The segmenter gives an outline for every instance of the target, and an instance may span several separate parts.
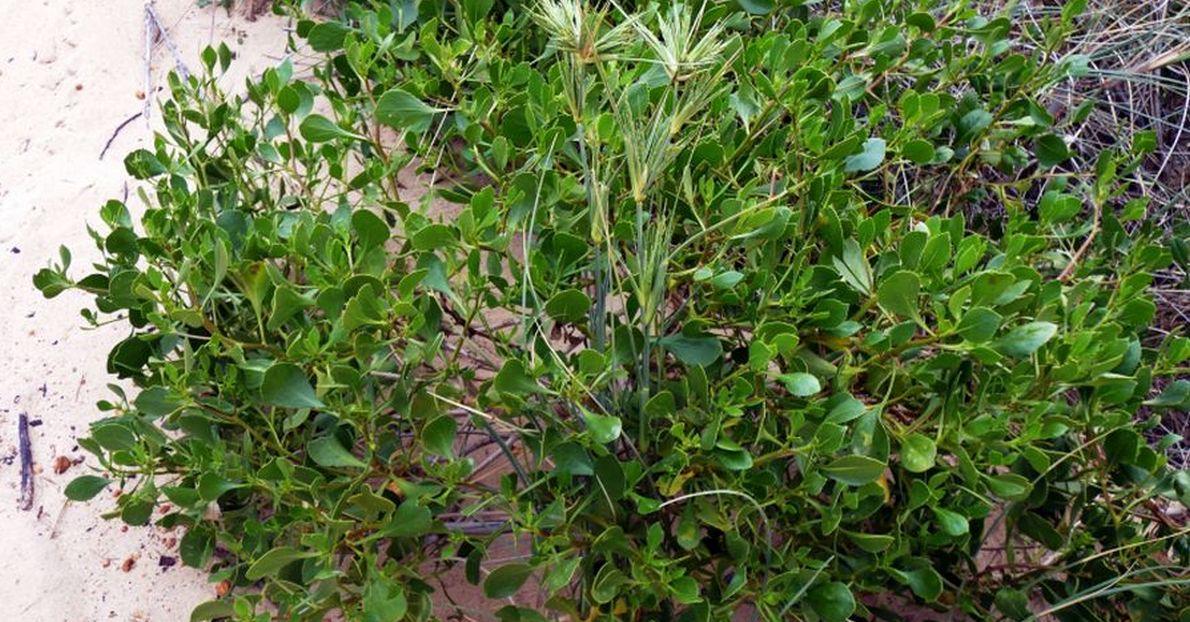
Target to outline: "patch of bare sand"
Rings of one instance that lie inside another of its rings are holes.
[[[121,159],[132,149],[151,145],[151,133],[141,118],[129,123],[115,138],[103,161],[98,156],[119,124],[143,109],[145,20],[142,0],[0,2],[0,167],[0,491],[0,619],[41,622],[118,620],[162,622],[187,619],[191,607],[215,595],[203,574],[175,564],[177,536],[149,528],[127,529],[97,516],[111,502],[83,505],[66,503],[62,491],[67,482],[91,469],[95,461],[78,449],[74,439],[98,416],[94,403],[107,395],[106,352],[127,330],[118,324],[94,331],[81,330],[78,310],[89,301],[72,292],[48,302],[31,286],[31,278],[64,244],[74,251],[74,274],[81,275],[96,255],[85,225],[97,222],[98,207],[107,199],[124,195],[128,186]],[[230,89],[280,60],[286,51],[286,22],[269,14],[252,21],[216,8],[199,8],[194,0],[158,0],[155,8],[179,53],[192,69],[198,67],[198,54],[208,43],[225,41],[239,56],[225,82]],[[20,413],[29,417],[36,492],[31,510],[18,510],[20,463],[17,432]],[[158,88],[176,62],[165,42],[157,41],[152,56],[153,81]]]

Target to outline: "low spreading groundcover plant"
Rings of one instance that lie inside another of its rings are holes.
[[[129,524],[183,527],[182,561],[234,586],[229,596],[199,606],[193,618],[318,620],[336,610],[352,620],[689,620],[898,618],[909,604],[984,619],[1188,619],[1188,473],[1172,471],[1142,436],[1150,410],[1188,406],[1190,339],[1151,336],[1150,275],[1172,259],[1129,180],[1154,138],[1141,133],[1084,162],[1062,132],[1089,109],[1050,114],[1044,94],[1086,68],[1082,57],[1045,61],[1079,19],[1078,1],[1022,30],[968,2],[873,0],[830,5],[762,0],[594,6],[579,0],[352,3],[337,22],[300,21],[296,35],[325,60],[301,80],[287,60],[230,96],[215,81],[232,60],[226,47],[204,53],[205,74],[172,80],[155,147],[128,155],[127,171],[146,182],[140,219],[118,200],[102,207],[101,261],[75,281],[68,252],[34,279],[47,297],[75,288],[96,297],[86,320],[129,327],[108,358],[109,370],[123,380],[82,443],[102,469],[71,481],[66,495],[80,501],[119,485],[116,515]],[[451,576],[481,586],[492,605],[482,612],[454,600]],[[413,201],[396,173],[413,168],[431,173],[434,193]],[[515,542],[517,557],[487,552],[499,542]]]

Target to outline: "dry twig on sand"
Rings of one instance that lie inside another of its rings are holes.
[[[144,63],[145,73],[145,102],[142,114],[148,127],[151,112],[153,87],[151,66],[154,35],[159,36],[169,50],[175,62],[175,69],[183,79],[189,78],[190,72],[183,59],[179,50],[170,37],[154,7],[154,0],[146,0],[144,5],[145,33]]]
[[[152,0],[148,0],[145,5],[145,9],[148,19],[159,34],[161,39],[169,50],[175,62],[175,67],[180,76],[184,79],[189,78],[190,72],[184,61],[182,56],[179,50],[170,37],[154,7]]]
[[[143,111],[142,112],[138,112],[129,117],[117,126],[106,142],[99,155],[99,160],[102,160],[116,138],[123,129],[135,120],[145,114]]]
[[[29,435],[29,423],[27,414],[21,413],[18,417],[18,436],[21,478],[20,483],[20,495],[18,504],[19,510],[28,511],[32,508],[34,496],[34,484],[33,480],[31,446]]]

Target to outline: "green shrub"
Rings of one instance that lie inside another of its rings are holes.
[[[481,586],[499,620],[724,620],[743,610],[766,620],[897,616],[906,604],[981,617],[1180,619],[1187,615],[1187,530],[1165,510],[1190,501],[1190,479],[1145,442],[1141,408],[1186,408],[1190,384],[1180,379],[1155,398],[1154,379],[1185,375],[1190,339],[1149,336],[1151,275],[1171,258],[1126,182],[1153,136],[1122,137],[1121,149],[1081,162],[1062,131],[1078,117],[1051,118],[1046,89],[1082,70],[1082,58],[1045,62],[1077,17],[1079,3],[1025,31],[966,2],[848,1],[843,8],[754,0],[596,9],[571,0],[525,5],[469,0],[351,5],[339,22],[300,22],[297,33],[323,60],[304,81],[287,61],[247,84],[245,97],[221,93],[216,78],[231,60],[226,48],[206,52],[204,76],[171,80],[162,136],[125,160],[130,174],[149,183],[138,227],[125,204],[105,204],[95,272],[77,281],[68,276],[69,254],[34,280],[49,297],[73,287],[96,297],[88,321],[127,323],[131,332],[108,355],[109,371],[138,387],[131,397],[119,390],[82,443],[106,473],[75,479],[67,496],[86,500],[114,481],[124,488],[116,514],[142,526],[168,501],[161,525],[185,527],[182,560],[236,586],[233,596],[201,606],[194,617],[268,620],[262,596],[290,620],[317,620],[333,609],[359,620],[443,619],[468,610],[438,584],[449,574]],[[414,168],[434,174],[433,195],[412,202],[396,173]],[[523,555],[512,562],[487,550],[511,537]]]

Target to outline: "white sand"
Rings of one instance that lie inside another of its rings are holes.
[[[144,106],[137,94],[144,89],[144,16],[142,0],[49,0],[29,2],[5,1],[0,6],[0,344],[0,564],[0,620],[41,622],[119,620],[185,621],[192,606],[215,595],[203,574],[178,565],[165,569],[159,565],[162,556],[177,557],[173,536],[152,528],[121,529],[119,521],[104,521],[97,515],[112,504],[110,498],[84,505],[66,504],[61,489],[95,462],[89,458],[60,475],[52,473],[55,457],[84,458],[73,441],[98,414],[93,404],[106,396],[105,354],[125,329],[117,324],[98,331],[82,331],[78,309],[90,301],[72,292],[47,302],[31,285],[31,277],[65,244],[74,251],[74,276],[82,276],[96,252],[85,228],[87,223],[98,223],[98,209],[106,199],[123,197],[128,179],[121,161],[128,151],[152,142],[143,120],[134,121],[119,134],[102,162],[97,157],[117,126]],[[157,12],[191,68],[198,68],[197,53],[211,41],[225,41],[238,53],[229,87],[277,62],[285,52],[284,22],[268,14],[253,23],[222,9],[198,8],[196,0],[158,0]],[[17,510],[20,459],[17,455],[17,416],[22,412],[39,425],[31,429],[33,458],[40,469],[32,511]],[[159,42],[152,57],[155,84],[160,85],[175,62],[166,46]],[[121,566],[132,557],[135,565],[126,573]]]

